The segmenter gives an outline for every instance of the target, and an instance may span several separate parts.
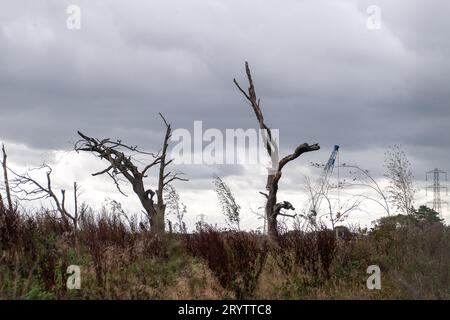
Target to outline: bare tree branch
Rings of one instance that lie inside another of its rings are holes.
[[[14,175],[14,179],[11,182],[11,191],[15,193],[20,200],[32,201],[46,199],[51,199],[56,207],[56,210],[61,214],[61,218],[64,220],[70,219],[75,227],[76,225],[76,218],[66,210],[65,203],[66,198],[65,195],[65,190],[61,190],[61,201],[52,189],[52,183],[51,179],[52,169],[49,165],[45,164],[37,168],[33,168],[23,174],[18,174],[9,168],[9,171]],[[40,182],[30,176],[30,172],[36,171],[40,171],[45,170],[46,179],[45,184]]]

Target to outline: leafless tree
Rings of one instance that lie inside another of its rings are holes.
[[[250,213],[252,213],[258,220],[262,220],[263,221],[263,225],[262,227],[258,227],[257,230],[262,230],[262,233],[265,234],[267,233],[267,229],[266,227],[267,225],[266,220],[266,216],[264,210],[264,206],[260,206],[262,207],[258,207],[256,210],[251,207],[249,209]]]
[[[366,189],[371,192],[366,192],[350,193],[349,192],[350,196],[364,198],[365,201],[373,202],[377,204],[385,211],[388,216],[390,216],[390,208],[389,204],[388,197],[383,189],[373,176],[370,174],[369,170],[361,168],[359,165],[342,163],[339,167],[342,171],[342,169],[347,170],[347,174],[350,175],[350,178],[344,178],[340,183],[339,188],[342,189],[350,190],[354,188]]]
[[[385,166],[387,170],[385,177],[389,179],[389,185],[387,189],[387,193],[391,202],[401,212],[405,214],[414,214],[414,210],[413,206],[414,202],[414,196],[416,191],[413,184],[413,176],[410,163],[405,153],[399,145],[393,145],[385,152]]]
[[[276,211],[278,203],[277,201],[278,185],[282,175],[282,170],[286,164],[296,159],[305,152],[309,152],[319,150],[320,148],[318,144],[311,145],[304,143],[297,146],[292,154],[286,156],[272,165],[273,170],[269,171],[267,179],[266,189],[268,190],[268,193],[262,193],[267,199],[265,208],[265,212],[267,217],[269,235],[274,238],[278,237],[277,217],[280,213]],[[278,146],[276,142],[273,138],[271,129],[266,125],[260,106],[260,101],[257,97],[250,70],[248,63],[245,62],[246,73],[249,86],[247,91],[243,90],[236,80],[234,78],[234,83],[250,104],[254,112],[260,128],[264,134],[266,150],[269,156],[272,160],[277,159],[278,150]]]
[[[239,204],[237,204],[236,200],[234,195],[226,183],[218,176],[214,176],[213,181],[214,186],[217,196],[222,208],[222,212],[226,219],[226,221],[230,228],[233,229],[240,230],[240,212],[241,208]]]
[[[153,232],[158,233],[165,233],[165,218],[164,187],[175,180],[188,181],[182,177],[180,172],[171,171],[165,172],[174,159],[167,160],[167,155],[169,141],[172,133],[171,126],[167,122],[163,115],[159,114],[165,124],[166,130],[161,151],[156,154],[139,150],[136,146],[127,145],[120,140],[114,141],[110,139],[99,139],[90,137],[80,132],[77,132],[81,138],[75,145],[75,151],[81,151],[90,152],[109,163],[108,167],[92,175],[95,176],[106,174],[111,178],[120,192],[123,193],[120,186],[123,178],[130,183],[134,192],[138,197],[144,209]],[[159,172],[157,189],[146,187],[144,179],[147,177],[149,170],[159,165]],[[136,159],[137,155],[150,157],[149,161],[141,170],[138,166],[140,160]]]
[[[299,214],[296,220],[296,229],[303,229],[303,227],[310,228],[315,228],[317,224],[316,225],[317,214],[319,211],[319,203],[318,198],[323,196],[323,194],[319,194],[320,192],[316,189],[311,181],[308,177],[305,177],[305,183],[304,181],[303,191],[306,193],[308,200],[303,213]]]
[[[325,218],[330,222],[333,229],[335,228],[337,223],[343,223],[348,217],[351,212],[357,210],[365,199],[365,195],[350,195],[345,200],[341,200],[340,197],[331,196],[329,193],[320,193],[312,184],[310,180],[306,177],[304,188],[308,195],[309,200],[306,212],[304,214],[300,214],[299,217],[305,219],[307,224],[300,223],[297,220],[297,225],[302,225],[314,229],[323,222],[322,219]],[[327,209],[322,212],[320,207],[317,207],[311,210],[309,204],[312,203],[318,204],[322,201],[313,201],[318,198],[324,199],[327,207]],[[330,188],[342,188],[342,183],[338,186],[330,185]]]
[[[66,223],[70,220],[74,228],[77,229],[77,221],[78,217],[70,213],[66,208],[66,191],[62,188],[60,197],[57,196],[52,187],[52,181],[51,179],[52,169],[48,164],[44,164],[38,168],[34,168],[23,174],[19,174],[8,168],[14,177],[11,181],[11,190],[19,200],[32,201],[47,199],[52,200],[57,210],[61,215],[61,217]],[[40,172],[44,171],[46,177],[45,182],[38,181],[39,179],[31,177],[32,172]],[[73,191],[77,194],[77,188]]]
[[[328,212],[323,214],[324,215],[319,216],[319,220],[323,217],[327,217],[331,224],[333,231],[337,224],[345,222],[351,212],[357,210],[360,206],[364,199],[363,197],[359,196],[351,197],[342,202],[337,212],[333,210],[333,201],[337,201],[337,199],[327,195],[323,198],[326,200],[328,207]]]

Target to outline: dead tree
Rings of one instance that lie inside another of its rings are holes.
[[[304,153],[319,150],[320,146],[317,144],[310,145],[306,143],[301,144],[297,146],[293,153],[286,156],[278,161],[277,155],[278,151],[278,146],[276,141],[274,141],[271,130],[265,122],[260,106],[260,101],[257,97],[250,70],[248,63],[245,62],[246,75],[249,83],[249,87],[247,91],[243,90],[236,80],[234,79],[234,83],[251,105],[264,137],[266,149],[269,156],[273,162],[275,158],[277,163],[272,163],[273,170],[268,173],[266,189],[268,190],[268,193],[262,193],[267,199],[265,209],[268,225],[268,229],[269,235],[275,238],[278,236],[277,218],[279,214],[279,210],[275,210],[280,206],[277,201],[278,185],[282,175],[282,170],[286,164],[296,159]]]
[[[44,164],[40,167],[36,168],[30,170],[24,174],[18,174],[10,169],[8,170],[13,173],[14,177],[11,182],[11,190],[17,197],[20,200],[32,201],[46,199],[51,199],[56,207],[56,209],[61,215],[61,217],[66,224],[70,220],[75,228],[77,227],[77,217],[69,213],[66,208],[66,191],[61,189],[61,198],[59,198],[53,190],[51,178],[52,168],[46,164]],[[45,183],[40,182],[36,179],[30,176],[30,172],[41,170],[45,170],[46,179]]]
[[[152,231],[156,233],[164,233],[165,229],[165,206],[163,193],[166,185],[176,180],[186,181],[188,180],[180,177],[181,173],[179,172],[166,171],[167,167],[173,162],[173,159],[167,160],[167,152],[172,131],[170,125],[160,113],[160,115],[166,127],[166,131],[163,142],[162,150],[156,154],[142,151],[135,146],[124,144],[121,140],[113,141],[110,138],[102,140],[90,137],[78,131],[78,133],[81,138],[75,145],[75,151],[81,151],[90,152],[98,156],[99,158],[108,162],[109,166],[103,170],[93,174],[95,176],[106,174],[111,178],[120,192],[125,195],[122,191],[120,185],[123,180],[123,178],[131,184],[133,191],[139,199],[151,226]],[[144,179],[148,176],[148,171],[159,164],[159,172],[157,189],[146,187]],[[137,164],[139,160],[134,157],[137,155],[150,157],[149,163],[140,169]]]
[[[300,218],[305,220],[307,224],[302,224],[297,221],[297,226],[304,225],[314,231],[322,226],[324,222],[321,220],[326,217],[331,223],[332,228],[334,229],[337,223],[345,222],[351,212],[359,209],[364,200],[370,198],[364,194],[360,194],[354,195],[346,193],[346,199],[341,201],[340,195],[334,197],[329,195],[328,191],[319,190],[315,188],[309,178],[305,178],[304,189],[307,194],[309,199],[306,207],[302,214],[298,214]],[[336,189],[340,191],[344,185],[341,181],[337,184],[329,184],[328,189]],[[327,208],[322,214],[322,200],[325,200]],[[322,165],[317,164],[313,164],[314,167],[319,167]]]
[[[4,143],[2,146],[3,159],[2,163],[4,178],[5,190],[8,204],[8,208],[10,212],[13,212],[14,208],[13,209],[13,204],[11,195],[11,191],[10,189],[8,176],[7,161],[7,152],[6,154]]]
[[[353,197],[359,197],[365,200],[373,202],[379,205],[385,211],[388,216],[390,216],[390,208],[388,198],[383,190],[379,184],[374,177],[370,174],[369,170],[361,168],[359,165],[353,164],[347,164],[345,163],[337,167],[343,169],[348,170],[348,172],[351,176],[351,179],[344,179],[337,188],[348,188],[346,189],[355,188],[361,188],[368,189],[371,193],[351,193],[350,195]]]

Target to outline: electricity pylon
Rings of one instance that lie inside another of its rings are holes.
[[[446,204],[448,208],[448,202],[442,201],[441,196],[441,190],[445,190],[447,196],[448,194],[448,188],[441,185],[441,175],[445,176],[445,181],[447,181],[447,172],[437,169],[435,169],[426,173],[426,181],[429,181],[429,177],[432,177],[433,184],[426,187],[426,192],[428,195],[428,190],[432,188],[433,196],[432,209],[442,215],[442,204]]]

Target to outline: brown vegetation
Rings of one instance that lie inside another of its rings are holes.
[[[200,228],[192,234],[168,234],[161,236],[139,228],[138,218],[131,218],[126,224],[119,215],[104,212],[97,214],[86,208],[81,211],[77,242],[73,241],[75,232],[48,210],[29,216],[15,211],[11,212],[0,202],[0,299],[177,299],[270,298],[275,299],[360,298],[385,298],[390,299],[407,298],[450,299],[450,229],[439,222],[430,222],[411,219],[383,220],[372,231],[355,230],[344,240],[336,238],[333,231],[323,228],[313,232],[293,231],[280,235],[277,242],[272,242],[267,236],[252,232],[220,231],[208,226]],[[366,289],[367,267],[373,264],[379,265],[382,271],[382,290],[371,290]],[[69,265],[78,265],[81,269],[81,290],[67,290],[66,285],[67,277],[66,270]]]

